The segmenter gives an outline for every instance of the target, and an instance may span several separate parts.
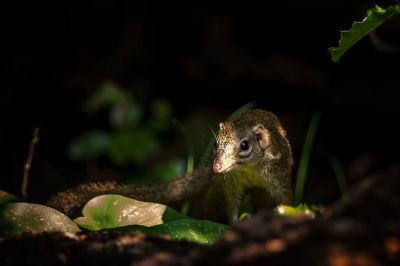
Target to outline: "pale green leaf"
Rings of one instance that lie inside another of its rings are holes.
[[[26,232],[34,232],[38,233],[58,231],[71,233],[75,233],[79,231],[77,225],[66,216],[60,212],[47,206],[37,204],[25,203],[7,203],[9,204],[2,205],[0,209],[0,232],[17,235]]]
[[[162,224],[166,218],[168,220],[182,219],[183,217],[178,213],[164,205],[150,202],[144,202],[117,195],[103,195],[94,198],[87,203],[82,210],[83,216],[75,219],[74,221],[80,226],[89,230],[96,231],[106,229],[121,227],[129,225],[135,225],[152,226]]]

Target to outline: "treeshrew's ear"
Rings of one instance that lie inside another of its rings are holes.
[[[278,129],[279,134],[284,138],[286,138],[286,132],[282,126],[279,126]]]
[[[270,136],[269,132],[263,125],[259,124],[253,128],[253,132],[256,136],[258,143],[261,149],[264,150],[269,146],[270,142]]]
[[[219,126],[220,130],[223,130],[224,124],[225,123],[220,123]]]

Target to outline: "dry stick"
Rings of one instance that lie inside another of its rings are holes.
[[[35,145],[38,143],[39,139],[39,128],[35,128],[33,134],[30,145],[26,162],[24,166],[24,171],[22,185],[21,190],[21,194],[24,199],[26,199],[28,194],[28,193],[27,189],[28,185],[29,172],[31,167],[33,156]]]

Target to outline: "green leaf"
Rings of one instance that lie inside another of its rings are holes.
[[[59,211],[43,205],[26,203],[7,203],[9,204],[2,205],[0,209],[0,232],[16,235],[25,232],[35,232],[39,233],[44,232],[59,231],[64,232],[75,233],[79,231],[77,225],[66,216]]]
[[[343,54],[360,40],[384,22],[393,16],[393,15],[400,14],[400,4],[396,4],[398,5],[391,6],[385,9],[380,7],[376,5],[375,8],[369,9],[366,17],[360,22],[355,21],[352,26],[350,30],[346,31],[340,31],[340,38],[338,47],[332,47],[328,49],[331,53],[333,63],[334,62],[338,62]]]
[[[167,223],[178,220],[188,219],[188,217],[173,209],[167,206],[162,216],[163,223]]]
[[[0,205],[2,205],[6,203],[17,201],[20,199],[14,195],[11,194],[2,190],[0,190]]]
[[[317,212],[318,213],[322,213],[324,209],[320,206],[313,205],[309,207],[307,204],[301,204],[295,207],[285,205],[281,205],[277,206],[274,210],[274,214],[281,216],[294,216],[303,215],[308,216],[311,218],[315,218]]]
[[[92,231],[105,230],[105,229],[120,232],[129,232],[144,233],[160,235],[168,235],[175,239],[193,241],[204,244],[211,244],[231,227],[209,221],[191,219],[186,216],[181,214],[173,209],[161,204],[147,202],[143,202],[117,195],[104,195],[91,199],[85,206],[82,211],[84,216],[73,220],[81,227]]]
[[[127,164],[131,162],[141,162],[147,158],[151,153],[155,151],[158,146],[158,142],[154,136],[148,130],[140,130],[125,132],[120,132],[110,135],[107,150],[109,156],[116,165],[122,166]]]
[[[72,141],[68,148],[67,154],[70,159],[77,160],[88,160],[97,158],[100,155],[105,153],[108,147],[109,137],[107,133],[103,131],[98,130],[94,130],[86,133],[78,137]]]
[[[117,195],[103,195],[91,199],[84,207],[82,211],[83,217],[76,218],[74,221],[80,226],[92,231],[97,231],[103,229],[107,229],[121,227],[129,225],[135,225],[152,226],[160,224],[166,221],[169,221],[186,218],[184,216],[162,204],[148,202],[144,202]]]
[[[138,226],[132,226],[121,228],[122,231],[127,232],[131,232],[151,234],[160,235],[167,235],[176,240],[184,240],[196,242],[202,244],[212,244],[221,237],[224,233],[230,229],[229,226],[205,220],[185,219],[179,219],[167,223],[154,226],[150,227]]]

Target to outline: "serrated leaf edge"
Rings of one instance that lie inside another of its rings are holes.
[[[391,6],[385,9],[377,5],[373,8],[369,9],[367,12],[367,16],[361,21],[354,21],[350,29],[348,30],[340,30],[340,38],[338,42],[338,47],[332,47],[328,48],[331,54],[332,61],[336,63],[340,60],[341,56],[357,43],[360,40],[368,34],[369,32],[362,35],[350,46],[345,50],[342,46],[343,39],[346,34],[352,35],[358,29],[356,28],[368,21],[372,20],[373,15],[383,16],[385,17],[374,26],[371,30],[375,29],[377,27],[390,18],[396,14],[400,14],[400,4],[396,4],[398,5]],[[341,54],[340,52],[341,49]]]

